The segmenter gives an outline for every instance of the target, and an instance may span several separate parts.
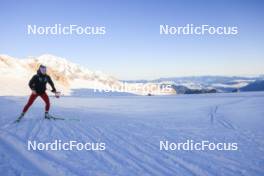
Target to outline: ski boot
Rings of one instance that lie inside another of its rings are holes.
[[[44,115],[45,119],[51,119],[51,117],[48,112],[45,112],[45,117]]]
[[[24,117],[25,113],[23,111],[20,116],[15,120],[16,123],[20,122],[20,120]]]

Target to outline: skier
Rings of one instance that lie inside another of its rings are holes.
[[[46,84],[49,83],[52,88],[51,92],[55,93],[56,95],[56,89],[52,80],[49,75],[46,74],[47,69],[46,66],[42,65],[40,65],[36,75],[33,76],[29,82],[29,86],[32,91],[32,92],[27,103],[24,107],[22,112],[18,119],[16,121],[18,123],[25,114],[29,108],[33,103],[38,96],[40,96],[45,103],[45,117],[46,119],[50,119],[52,116],[49,115],[50,103],[49,98],[45,91],[46,91]]]

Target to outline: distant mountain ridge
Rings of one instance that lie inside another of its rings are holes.
[[[258,80],[254,82],[249,84],[248,85],[243,87],[237,90],[242,91],[264,91],[264,80]]]
[[[258,75],[260,76],[253,76],[249,77],[241,76],[193,76],[179,77],[175,77],[161,78],[149,81],[147,80],[139,80],[127,81],[130,82],[138,82],[145,83],[149,82],[158,83],[165,83],[173,85],[174,89],[176,90],[177,94],[186,94],[199,93],[230,92],[235,92],[236,90],[245,91],[249,91],[254,89],[252,88],[247,88],[247,86],[249,86],[257,81],[259,81],[264,80],[264,76],[262,75]],[[260,87],[258,90],[262,90]]]

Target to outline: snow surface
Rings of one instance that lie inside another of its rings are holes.
[[[264,130],[263,126],[264,110],[264,92],[252,93],[216,94],[192,95],[164,96],[122,96],[100,97],[72,97],[51,98],[52,106],[51,113],[57,116],[67,118],[77,118],[81,121],[51,121],[43,119],[43,104],[39,98],[21,122],[17,124],[10,123],[17,117],[28,97],[0,97],[0,175],[10,176],[17,175],[77,175],[81,176],[92,175],[120,175],[124,176],[135,175],[215,175],[264,175]],[[197,141],[206,140],[217,142],[238,142],[239,151],[159,151],[159,140],[167,140],[173,142],[184,142],[188,139]],[[36,140],[40,142],[53,142],[56,138],[64,141],[75,140],[82,142],[106,142],[106,151],[27,151],[27,140]]]

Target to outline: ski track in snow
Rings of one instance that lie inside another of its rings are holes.
[[[264,109],[264,93],[222,94],[194,95],[159,97],[122,97],[102,98],[90,97],[86,98],[74,97],[65,97],[58,99],[51,98],[52,106],[51,113],[64,118],[77,118],[81,121],[57,120],[44,120],[43,115],[43,103],[38,100],[19,124],[12,123],[22,108],[27,98],[15,97],[0,97],[0,174],[9,176],[16,175],[74,175],[78,176],[95,175],[119,175],[123,176],[144,175],[195,175],[199,176],[216,175],[264,175],[264,132],[263,127]],[[217,142],[238,142],[239,151],[159,151],[159,143],[162,139],[172,142],[185,142],[189,139],[196,141],[207,140]],[[80,142],[106,142],[106,151],[27,151],[27,140],[35,140],[41,142],[52,142],[57,139],[67,142],[73,140]]]

